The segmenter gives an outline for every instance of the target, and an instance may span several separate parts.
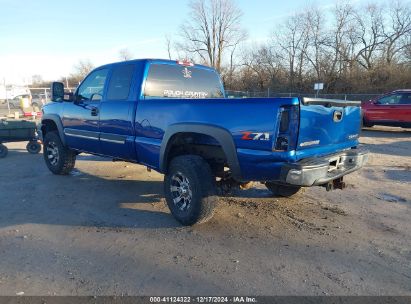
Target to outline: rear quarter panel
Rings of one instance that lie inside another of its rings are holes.
[[[136,132],[136,144],[139,161],[155,168],[159,167],[159,160],[158,156],[160,151],[161,142],[165,132],[169,126],[180,123],[194,123],[219,127],[224,129],[231,133],[233,137],[235,145],[238,150],[253,150],[257,153],[264,153],[268,155],[272,155],[273,136],[277,128],[278,119],[277,118],[279,108],[283,105],[298,104],[298,99],[292,98],[258,99],[152,99],[140,100],[137,108],[135,124]],[[270,134],[269,141],[251,140],[242,140],[244,131],[253,132],[266,132]]]

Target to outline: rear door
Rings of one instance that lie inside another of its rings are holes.
[[[401,98],[397,107],[397,116],[400,122],[403,123],[411,124],[411,93],[401,93]]]
[[[352,102],[346,101],[310,98],[302,98],[300,106],[300,120],[299,133],[296,152],[297,160],[309,157],[323,155],[346,149],[357,145],[360,130],[361,118],[360,102]]]
[[[135,69],[135,65],[130,63],[113,66],[108,84],[106,98],[101,102],[100,117],[100,147],[101,153],[105,155],[127,160],[134,159],[133,136],[133,113],[135,102],[132,97],[133,93],[132,87],[133,77]]]

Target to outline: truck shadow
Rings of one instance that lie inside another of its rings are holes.
[[[70,176],[55,176],[50,173],[42,161],[42,155],[32,156],[22,152],[13,151],[10,158],[6,160],[4,174],[0,174],[0,227],[5,227],[29,223],[55,225],[119,228],[142,228],[151,229],[177,227],[181,226],[170,214],[163,200],[162,181],[142,180],[130,180],[112,177],[106,179],[77,170]],[[32,163],[31,167],[27,162]]]

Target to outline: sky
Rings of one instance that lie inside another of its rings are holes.
[[[73,66],[81,60],[89,60],[96,66],[119,60],[119,50],[126,48],[131,52],[134,58],[168,58],[164,36],[168,35],[172,37],[178,35],[179,29],[189,16],[188,0],[99,0],[72,0],[68,1],[54,0],[0,0],[0,84],[28,82],[32,75],[40,75],[46,80],[53,80],[69,75],[73,70]],[[275,26],[297,11],[309,5],[314,5],[325,8],[335,4],[332,0],[234,0],[243,12],[242,25],[247,30],[250,44],[257,44],[267,39]],[[352,0],[352,2],[376,3],[383,0]]]

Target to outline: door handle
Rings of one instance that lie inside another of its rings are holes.
[[[91,110],[91,115],[94,116],[98,116],[99,112],[99,109],[95,107],[94,106]]]

